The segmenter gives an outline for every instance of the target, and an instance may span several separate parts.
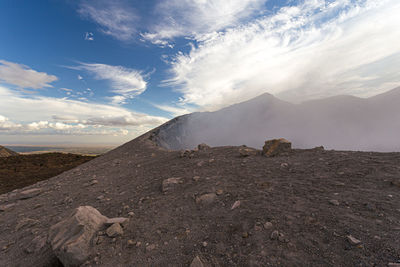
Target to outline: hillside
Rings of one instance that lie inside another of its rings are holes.
[[[21,155],[10,157],[6,157],[0,158],[0,194],[6,193],[18,188],[22,188],[40,181],[48,179],[82,164],[94,158],[93,156],[86,156],[61,153],[43,153],[45,154],[33,155]]]
[[[400,198],[400,168],[400,153],[381,153],[338,151],[326,151],[322,149],[294,150],[290,154],[273,157],[265,157],[258,153],[245,157],[240,157],[240,147],[214,147],[183,153],[162,148],[154,142],[160,130],[176,122],[172,121],[96,159],[58,176],[17,191],[0,196],[0,219],[2,226],[0,230],[0,266],[56,266],[60,264],[51,247],[50,228],[71,215],[78,206],[92,206],[108,218],[125,217],[130,219],[117,232],[95,231],[89,247],[90,255],[84,266],[312,266],[387,266],[400,260]],[[166,181],[170,178],[176,178],[177,183],[165,188]],[[66,229],[59,234],[83,230]]]
[[[0,158],[5,157],[16,156],[19,154],[9,149],[2,146],[0,146]]]
[[[400,87],[383,94],[369,98],[359,98],[351,96],[339,96],[309,101],[299,104],[294,104],[283,101],[269,94],[265,94],[245,102],[233,105],[215,112],[202,112],[190,114],[177,118],[174,122],[161,129],[157,141],[160,145],[173,149],[181,149],[192,148],[201,143],[206,143],[213,146],[240,145],[244,144],[249,146],[258,147],[264,140],[283,137],[293,142],[295,148],[310,148],[322,145],[329,149],[344,150],[377,151],[385,152],[400,151],[400,141],[398,137],[400,130]]]

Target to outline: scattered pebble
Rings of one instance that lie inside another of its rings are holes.
[[[268,229],[272,228],[273,224],[270,222],[265,222],[264,224],[264,228],[267,229]]]
[[[235,209],[239,207],[241,203],[238,199],[237,201],[235,201],[231,208],[231,210]]]
[[[347,241],[348,240],[350,244],[354,245],[358,245],[361,244],[361,241],[351,235],[348,235],[347,237]]]
[[[340,204],[338,200],[334,199],[330,200],[329,199],[329,203],[335,206],[339,206]]]
[[[207,193],[209,194],[204,194],[196,198],[196,203],[199,204],[210,204],[214,202],[216,200],[217,196],[215,193]]]
[[[116,223],[112,224],[108,229],[107,227],[106,233],[108,237],[114,237],[119,236],[123,234],[123,230],[120,224],[119,223]]]

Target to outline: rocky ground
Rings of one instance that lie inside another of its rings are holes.
[[[202,147],[196,151],[166,151],[151,141],[149,133],[83,165],[48,180],[0,196],[0,266],[59,266],[63,238],[75,238],[83,234],[91,239],[82,247],[89,255],[82,264],[86,266],[347,266],[400,266],[400,153],[383,153],[313,150],[294,150],[288,154],[265,157],[258,151],[244,151],[242,147]],[[76,222],[91,217],[92,227],[76,227]],[[123,222],[106,224],[109,218],[124,217]],[[81,239],[68,244],[73,246],[86,240]],[[92,206],[96,211],[81,206]]]
[[[0,194],[6,193],[18,188],[22,188],[40,181],[48,179],[82,164],[94,158],[93,156],[86,156],[61,153],[44,153],[46,154],[34,155],[16,155],[5,157],[0,157]]]

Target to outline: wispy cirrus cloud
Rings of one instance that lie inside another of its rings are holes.
[[[32,89],[38,89],[46,87],[52,87],[51,83],[58,79],[55,75],[50,75],[44,72],[39,72],[32,69],[27,66],[20,64],[7,61],[3,60],[0,60],[0,83],[4,83],[12,85],[17,86],[23,89],[29,88]]]
[[[119,0],[113,1],[104,0],[92,1],[86,1],[81,1],[78,11],[82,16],[91,20],[98,24],[100,27],[100,31],[119,40],[126,41],[133,39],[137,31],[137,24],[139,17],[133,7],[126,1]],[[92,34],[89,38],[93,38]]]
[[[265,4],[266,0],[210,0],[164,0],[158,2],[154,11],[158,20],[150,25],[148,31],[142,34],[143,38],[152,42],[157,45],[166,46],[172,38],[185,36],[196,37],[216,31],[222,30],[228,27],[234,26],[251,15],[260,12],[262,5]]]
[[[111,103],[116,104],[125,104],[127,99],[130,99],[141,94],[146,90],[147,84],[145,80],[145,75],[140,71],[120,66],[115,66],[103,64],[95,63],[82,63],[78,66],[69,68],[80,70],[84,70],[94,75],[94,78],[100,80],[107,80],[112,88],[111,92],[115,93],[116,95],[110,97]]]
[[[304,1],[297,5],[284,7],[274,14],[262,17],[248,23],[230,28],[225,31],[203,35],[189,53],[179,53],[171,63],[172,78],[165,81],[166,85],[177,87],[183,95],[184,103],[195,104],[206,109],[215,109],[252,98],[265,92],[269,92],[287,99],[300,101],[306,99],[341,94],[352,94],[360,96],[369,96],[392,88],[400,84],[398,69],[400,62],[400,48],[398,44],[400,37],[400,2],[396,0],[370,0],[352,1],[342,0],[334,1],[315,0]]]

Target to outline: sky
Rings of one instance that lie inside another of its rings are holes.
[[[345,94],[367,98],[400,86],[400,1],[394,0],[185,0],[0,0],[0,144],[122,144],[176,116],[196,111],[212,111],[253,98],[264,93],[270,93],[284,100],[294,102]]]

